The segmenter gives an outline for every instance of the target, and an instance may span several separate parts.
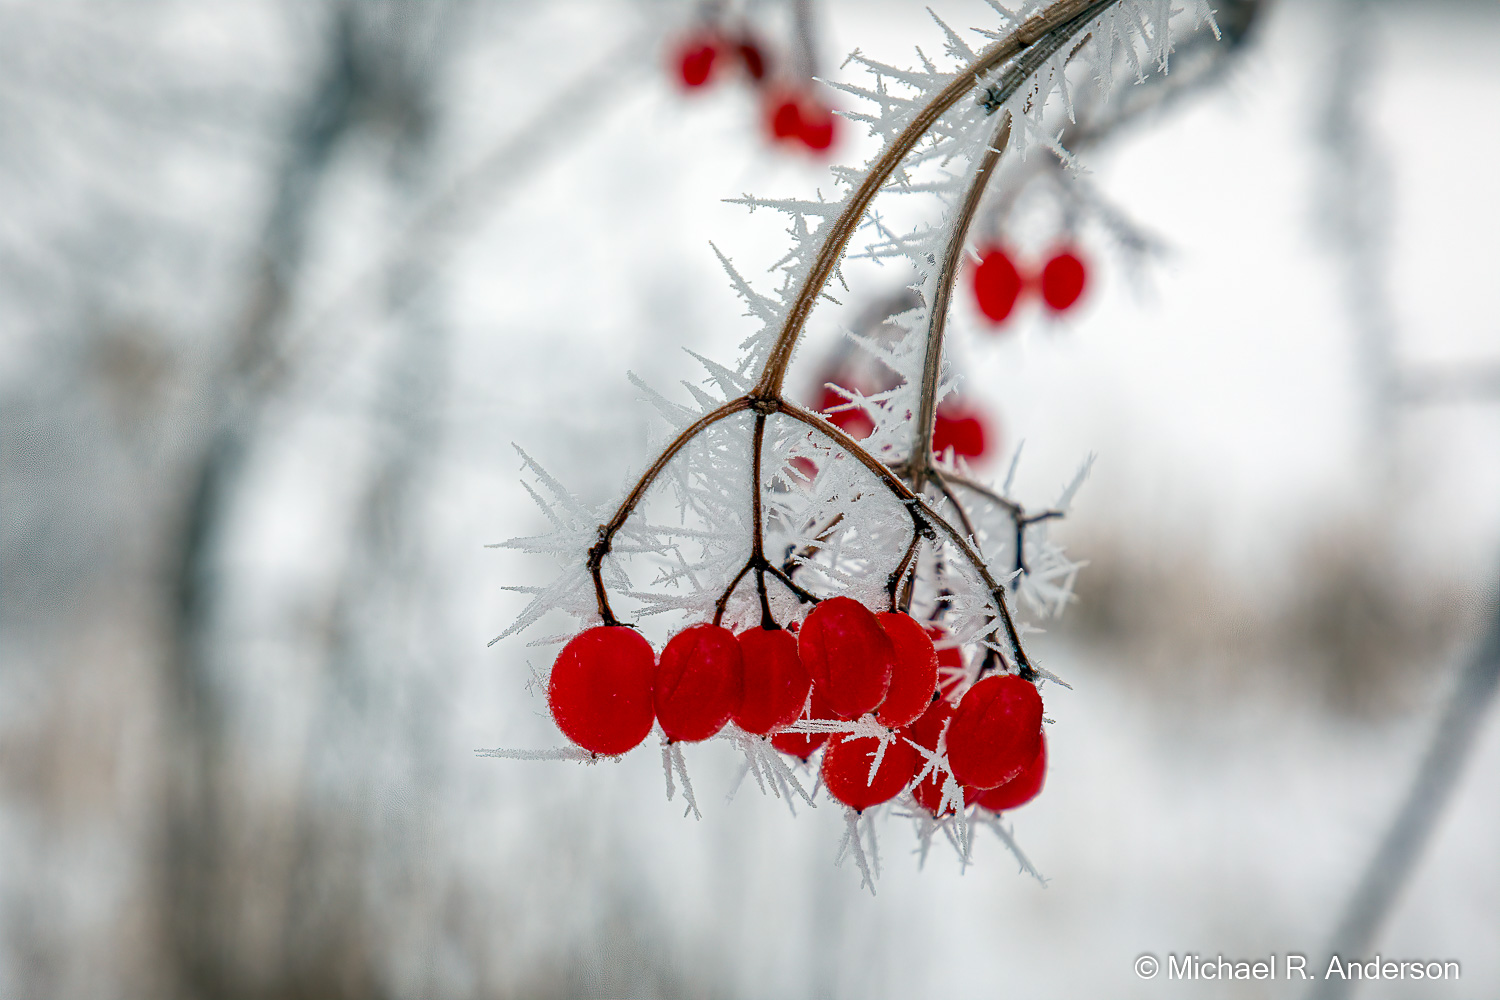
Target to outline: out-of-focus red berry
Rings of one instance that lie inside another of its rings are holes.
[[[836,133],[836,117],[831,109],[809,99],[804,102],[800,112],[800,137],[810,150],[823,151],[832,147]]]
[[[800,138],[802,129],[802,118],[799,100],[794,96],[787,96],[771,102],[768,118],[772,137],[776,140],[780,141]]]
[[[875,617],[892,642],[895,656],[889,690],[876,711],[876,721],[891,728],[897,728],[910,724],[922,715],[931,703],[937,682],[938,660],[932,641],[920,624],[908,614],[896,612],[884,612]]]
[[[840,735],[829,741],[823,755],[821,770],[824,784],[832,797],[857,811],[888,801],[900,793],[917,773],[921,756],[899,736],[888,743],[878,769],[871,780],[870,770],[879,747],[879,740],[870,736]]]
[[[993,322],[998,323],[1006,319],[1012,311],[1023,285],[1022,279],[1012,259],[1005,250],[998,247],[989,247],[981,252],[979,265],[973,271],[973,288],[980,311]]]
[[[673,741],[698,741],[714,736],[726,723],[743,698],[743,659],[740,646],[732,632],[722,627],[710,624],[698,624],[679,632],[665,645],[658,663],[654,688],[655,714],[666,736]]]
[[[776,728],[788,725],[799,717],[806,702],[811,684],[808,674],[799,657],[797,639],[786,630],[753,627],[737,635],[743,658],[743,699],[733,714],[734,723],[747,732],[763,735]]]
[[[1082,260],[1070,250],[1064,250],[1054,255],[1045,265],[1040,276],[1040,286],[1042,297],[1049,307],[1060,312],[1069,309],[1078,301],[1086,285],[1086,268]]]
[[[754,39],[748,36],[744,36],[738,41],[737,48],[742,63],[748,76],[754,81],[758,83],[764,79],[766,72],[766,61],[763,51]]]
[[[856,440],[863,439],[873,432],[875,425],[873,420],[863,408],[835,410],[833,408],[848,404],[848,400],[834,389],[825,387],[818,408],[831,423]]]
[[[719,53],[719,40],[711,34],[702,31],[682,41],[676,52],[676,63],[680,80],[687,88],[699,88],[708,83],[713,73],[713,69]]]
[[[641,743],[649,733],[654,720],[653,687],[656,659],[649,643],[635,630],[622,626],[596,626],[576,635],[565,645],[554,662],[548,686],[548,705],[558,726],[571,741],[594,754],[621,755]]]
[[[981,807],[996,812],[1016,808],[1034,799],[1041,792],[1045,779],[1047,760],[1046,738],[1043,734],[1036,758],[1011,779],[996,787],[979,793],[976,800]]]
[[[926,629],[936,648],[938,660],[938,693],[945,699],[956,704],[957,700],[968,680],[968,676],[961,649],[956,646],[941,646],[948,637],[948,633],[941,625],[933,624]]]
[[[841,718],[852,719],[874,710],[884,700],[890,687],[895,655],[894,646],[874,614],[853,598],[838,596],[820,602],[806,618],[798,634],[798,648],[808,673],[834,713]]]
[[[935,418],[933,440],[933,452],[940,455],[951,447],[956,455],[971,459],[981,457],[985,454],[987,446],[985,427],[977,413],[962,404],[946,404],[939,408]]]
[[[1035,685],[1015,675],[993,675],[977,681],[961,698],[947,733],[947,752],[954,776],[960,783],[982,789],[991,789],[1009,780],[1035,759],[1040,747],[1042,718],[1042,701]]]
[[[789,466],[808,480],[812,480],[816,477],[818,469],[816,464],[810,459],[804,456],[794,456],[788,463]]]

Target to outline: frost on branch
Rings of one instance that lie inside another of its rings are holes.
[[[960,454],[932,447],[934,413],[960,391],[964,378],[943,346],[948,307],[961,263],[975,251],[969,231],[978,209],[1033,152],[1077,167],[1059,139],[1086,91],[1097,108],[1121,78],[1139,80],[1169,67],[1171,5],[1137,0],[1006,8],[991,0],[999,24],[970,42],[939,19],[945,67],[918,50],[918,67],[902,69],[853,54],[865,81],[833,85],[863,103],[845,116],[867,126],[883,151],[861,168],[834,167],[835,198],[733,198],[752,212],[766,209],[786,216],[790,249],[770,266],[774,289],[761,290],[713,247],[753,326],[732,365],[694,355],[706,375],[678,400],[632,379],[666,424],[659,451],[617,504],[593,508],[572,495],[523,452],[523,473],[552,530],[507,546],[558,558],[562,572],[545,587],[517,587],[532,599],[503,639],[560,610],[589,627],[567,639],[547,688],[554,717],[579,748],[539,754],[589,762],[645,740],[658,699],[704,685],[731,685],[738,709],[704,727],[744,756],[742,776],[784,801],[817,805],[819,788],[850,808],[840,857],[851,856],[870,890],[880,869],[873,818],[894,801],[915,820],[922,858],[940,833],[967,865],[976,826],[991,826],[1030,874],[1037,873],[985,801],[1010,809],[1039,792],[1045,766],[1038,685],[1052,678],[1024,649],[1022,612],[1042,619],[1066,607],[1079,566],[1047,537],[1088,475],[1088,461],[1052,507],[1028,508],[1011,494],[1013,473],[998,487],[977,479]],[[797,406],[782,390],[808,315],[819,301],[852,293],[841,264],[857,258],[893,270],[909,290],[878,332],[846,331],[847,341],[889,377],[878,388],[831,384],[830,420]],[[718,659],[675,659],[670,681],[635,629],[637,624],[679,633],[682,650],[711,635]],[[689,815],[698,815],[682,744],[663,738],[663,774],[669,800],[681,785]],[[868,433],[856,441],[837,426],[853,410],[868,418]],[[992,713],[982,706],[1014,696],[1032,707]],[[1212,16],[1196,1],[1182,22]]]

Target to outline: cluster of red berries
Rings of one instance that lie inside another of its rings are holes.
[[[1067,311],[1080,299],[1087,280],[1087,272],[1083,260],[1071,249],[1061,249],[1054,253],[1037,272],[1024,276],[1009,253],[997,246],[992,246],[981,251],[979,264],[973,271],[972,285],[978,307],[987,318],[996,323],[1003,321],[1010,315],[1023,291],[1034,287],[1048,307],[1056,312]]]
[[[831,108],[817,100],[806,88],[796,88],[783,83],[772,85],[768,83],[768,61],[763,47],[747,32],[732,33],[713,27],[703,27],[683,39],[676,48],[673,59],[681,83],[690,90],[705,87],[716,76],[716,68],[730,62],[738,65],[754,86],[762,90],[766,127],[775,142],[799,142],[814,151],[826,151],[834,144],[837,120]]]
[[[955,455],[974,460],[983,457],[990,448],[985,420],[980,410],[961,400],[946,401],[939,406],[934,423],[933,452],[940,455],[951,448]],[[857,440],[861,440],[874,431],[874,422],[863,409],[836,409],[847,402],[846,397],[826,385],[817,407],[830,422]],[[836,378],[828,380],[836,385],[844,385],[845,381]]]
[[[670,742],[696,742],[712,737],[731,721],[745,732],[768,737],[778,751],[806,760],[822,747],[821,776],[832,797],[858,812],[891,799],[910,787],[919,804],[939,816],[944,777],[927,765],[917,747],[945,756],[966,798],[987,808],[1013,808],[1038,794],[1045,768],[1041,698],[1034,684],[1015,675],[990,675],[960,691],[965,676],[956,650],[936,651],[930,630],[900,611],[876,614],[848,596],[820,601],[794,631],[774,626],[748,628],[737,634],[714,623],[693,625],[674,635],[657,658],[649,643],[634,629],[619,625],[592,627],[568,641],[554,664],[548,689],[549,708],[561,731],[578,746],[595,754],[619,755],[639,745],[657,722]],[[785,731],[800,719],[866,721],[882,734]],[[949,667],[940,686],[940,665]]]

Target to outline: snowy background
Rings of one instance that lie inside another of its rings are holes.
[[[687,5],[543,4],[5,3],[0,18],[0,997],[563,997],[1294,996],[1291,985],[1141,982],[1131,969],[1137,954],[1317,955],[1410,781],[1456,673],[1492,610],[1500,561],[1500,395],[1377,409],[1360,355],[1359,296],[1382,299],[1401,364],[1481,374],[1500,365],[1496,258],[1500,13],[1490,3],[1271,4],[1224,77],[1085,153],[1089,183],[1165,249],[1142,260],[1085,223],[1092,284],[1081,309],[1056,322],[1029,308],[997,338],[960,306],[953,345],[1008,454],[1024,440],[1018,492],[1046,503],[1090,452],[1099,459],[1061,535],[1084,568],[1075,605],[1030,647],[1073,690],[1047,689],[1052,767],[1043,797],[1013,814],[1015,836],[1049,881],[1041,887],[984,831],[967,872],[940,849],[919,869],[908,822],[885,819],[878,896],[834,863],[843,818],[731,788],[739,765],[726,745],[688,752],[704,818],[683,820],[650,746],[602,766],[486,760],[475,749],[559,744],[532,676],[553,654],[521,637],[487,647],[553,566],[485,544],[541,530],[512,442],[590,502],[617,497],[659,431],[626,372],[666,391],[699,370],[682,348],[729,359],[748,328],[709,241],[755,277],[785,252],[780,220],[722,199],[831,192],[826,165],[770,146],[749,88],[731,83],[689,98],[673,84],[665,54],[692,21]],[[1461,960],[1462,982],[1377,984],[1361,997],[1470,997],[1500,994],[1500,722],[1493,712],[1377,947],[1385,958]],[[848,50],[902,64],[942,43],[922,4],[816,3],[820,72],[835,80]],[[1329,111],[1350,51],[1364,61],[1351,101],[1376,221],[1369,240],[1330,240],[1325,216],[1352,180],[1326,136]],[[830,318],[805,348],[801,389],[837,338]],[[957,27],[994,23],[980,2],[936,5]],[[750,4],[774,43],[788,23],[783,3]],[[215,460],[231,470],[207,498],[190,487]],[[1348,284],[1365,253],[1381,260],[1377,286]],[[844,160],[870,153],[849,127],[835,152]],[[895,290],[877,279],[850,292],[855,304]]]

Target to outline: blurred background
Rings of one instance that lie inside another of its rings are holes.
[[[968,871],[940,849],[919,866],[908,822],[886,818],[877,896],[835,861],[843,818],[732,788],[739,764],[724,745],[688,753],[704,818],[684,820],[650,747],[603,766],[476,758],[476,748],[559,745],[535,679],[554,653],[519,636],[486,648],[555,567],[490,543],[542,531],[545,520],[520,485],[518,444],[588,502],[608,501],[649,460],[655,425],[626,371],[661,389],[702,376],[684,347],[727,361],[750,329],[708,241],[756,280],[785,252],[784,222],[723,198],[834,195],[827,163],[870,154],[856,126],[840,121],[829,155],[771,139],[767,88],[817,76],[853,81],[849,50],[904,66],[943,41],[922,5],[887,0],[719,5],[453,0],[101,4],[0,1],[0,954],[0,997],[799,997],[1301,995],[1288,983],[1143,983],[1131,969],[1141,952],[1244,958],[1324,949],[1413,782],[1437,781],[1424,829],[1367,949],[1389,958],[1461,960],[1461,983],[1372,983],[1362,997],[1456,997],[1500,994],[1500,726],[1473,676],[1500,579],[1500,289],[1496,278],[1500,10],[1489,2],[1221,3],[1228,41],[1184,70],[1183,85],[1090,139],[1076,186],[1028,180],[1009,234],[1030,255],[1066,238],[1089,262],[1082,302],[1059,319],[1025,307],[997,332],[960,305],[953,349],[987,428],[986,473],[999,476],[1022,441],[1016,492],[1047,504],[1091,452],[1099,459],[1060,535],[1083,567],[1074,604],[1031,648],[1072,690],[1049,687],[1052,763],[1047,792],[1013,816],[1015,837],[1049,881],[1039,886],[985,830]],[[683,84],[683,48],[713,19],[753,29],[770,68],[765,82],[723,67],[700,88]],[[807,398],[839,341],[832,317],[803,352]],[[875,276],[844,295],[851,311],[900,292],[901,275]],[[957,27],[996,25],[983,3],[946,0],[935,9]],[[1459,731],[1462,744],[1419,773],[1435,734]]]

